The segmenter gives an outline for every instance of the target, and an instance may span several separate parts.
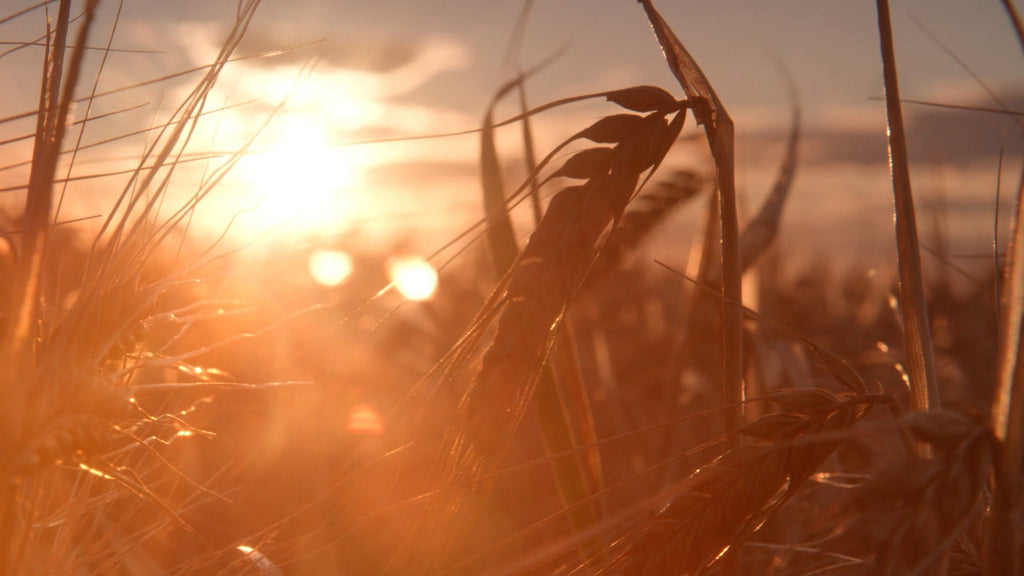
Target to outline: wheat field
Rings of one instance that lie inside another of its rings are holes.
[[[26,17],[47,22],[42,37],[0,53],[0,67],[23,47],[41,56],[37,76],[16,90],[38,95],[32,111],[0,118],[2,173],[18,173],[0,210],[0,576],[112,574],[585,574],[1022,575],[1021,463],[1024,458],[1024,390],[1019,367],[1024,296],[1020,187],[1016,192],[1010,237],[982,266],[966,272],[918,231],[927,214],[915,207],[903,110],[888,0],[876,0],[878,77],[884,92],[896,249],[892,262],[839,268],[837,254],[809,261],[783,252],[778,241],[795,177],[804,169],[802,103],[791,78],[791,117],[772,187],[759,203],[747,202],[738,181],[737,126],[704,69],[651,0],[630,3],[647,21],[675,84],[620,86],[529,106],[526,94],[549,61],[513,74],[480,107],[482,122],[472,130],[479,174],[473,224],[449,235],[437,250],[414,250],[407,241],[385,249],[352,235],[276,242],[273,231],[239,242],[228,231],[258,209],[213,209],[233,172],[261,159],[259,134],[287,114],[297,88],[262,109],[254,131],[227,152],[208,145],[243,103],[225,98],[217,84],[248,58],[290,57],[290,48],[255,55],[239,50],[259,9],[258,0],[242,0],[207,66],[151,79],[152,84],[185,77],[190,84],[150,117],[139,152],[99,175],[88,158],[114,156],[116,142],[133,136],[104,123],[134,106],[102,113],[101,98],[137,95],[145,83],[98,89],[117,34],[96,28],[99,1],[54,0],[7,10],[0,25]],[[672,217],[685,210],[697,222],[684,267],[653,259],[643,251]],[[547,150],[535,145],[544,118],[583,103],[603,111]],[[70,185],[116,176],[122,184],[103,193],[98,214],[72,214]],[[521,145],[513,172],[497,134],[514,134]],[[704,150],[699,169],[674,162],[683,145]],[[1019,14],[1004,0],[1006,17],[1024,48]],[[926,250],[941,262],[938,275],[922,272]],[[417,277],[419,289],[402,286],[401,267]],[[202,233],[199,222],[213,218],[219,233]],[[386,147],[405,138],[388,135],[371,145]]]

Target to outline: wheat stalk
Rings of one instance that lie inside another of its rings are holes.
[[[721,238],[721,265],[724,296],[722,314],[722,403],[732,408],[724,411],[724,428],[731,438],[743,421],[744,392],[743,371],[743,340],[742,311],[728,302],[742,302],[742,270],[735,186],[734,125],[726,109],[698,64],[649,0],[637,0],[642,4],[672,72],[689,98],[705,103],[707,107],[698,117],[698,122],[704,126],[709,147],[717,169],[717,185]]]
[[[622,574],[694,574],[704,570],[728,552],[732,553],[785,502],[840,444],[841,435],[860,419],[880,397],[849,394],[838,396],[821,389],[809,388],[776,391],[768,397],[782,408],[783,412],[762,417],[743,428],[743,432],[763,442],[729,450],[707,465],[700,468],[675,488],[671,503],[651,519],[616,558],[609,569]]]
[[[597,244],[608,224],[618,220],[635,191],[643,173],[657,167],[683,127],[685,103],[676,102],[668,93],[648,86],[608,93],[609,100],[642,115],[628,114],[604,118],[569,140],[586,139],[614,146],[585,149],[566,160],[552,175],[582,180],[583,184],[563,189],[554,196],[540,223],[507,276],[499,300],[504,303],[492,343],[485,352],[481,364],[459,406],[457,422],[450,429],[439,458],[438,484],[468,485],[490,472],[507,449],[508,441],[524,415],[565,310],[591,268],[599,249]],[[445,533],[466,518],[465,502],[469,494],[483,490],[482,484],[433,506],[429,530],[439,552],[423,570],[430,571],[447,562],[450,535]]]
[[[908,359],[912,404],[912,409],[924,411],[941,408],[935,375],[934,352],[928,318],[911,186],[904,128],[900,101],[892,33],[887,0],[878,0],[877,5],[882,57],[889,136],[890,169],[893,185],[896,216],[895,220],[900,279],[899,287]]]
[[[190,278],[208,259],[169,273],[155,267],[156,250],[168,238],[167,230],[193,209],[203,193],[199,193],[163,222],[158,219],[155,206],[167,188],[162,185],[145,201],[141,201],[162,170],[182,159],[177,147],[187,140],[187,127],[201,115],[203,103],[223,65],[228,61],[258,2],[241,4],[231,36],[206,77],[131,174],[140,187],[127,186],[95,240],[84,270],[67,270],[56,288],[47,284],[61,258],[71,256],[68,243],[53,243],[53,187],[75,177],[57,178],[55,170],[68,114],[97,2],[87,1],[70,61],[62,65],[71,2],[64,1],[58,10],[57,29],[44,70],[44,85],[24,219],[16,281],[19,296],[5,303],[2,344],[7,359],[2,376],[4,431],[0,455],[2,467],[0,574],[109,571],[122,560],[147,564],[146,552],[131,549],[130,538],[138,536],[137,544],[172,525],[195,534],[178,509],[179,496],[166,493],[163,488],[184,483],[206,498],[217,496],[189,479],[158,448],[179,438],[210,435],[184,422],[191,408],[174,415],[149,416],[133,397],[132,379],[160,364],[158,342],[150,333],[175,324],[173,313],[167,313],[165,299],[178,288],[194,285]],[[41,305],[41,296],[67,297],[73,288],[77,292],[58,307]],[[182,352],[177,360],[160,360],[181,367],[190,354]],[[121,536],[108,537],[94,531],[100,525]],[[217,317],[218,313],[194,309],[191,315]],[[81,127],[101,116],[87,116]],[[86,146],[73,145],[72,156]],[[111,228],[114,237],[102,237]]]

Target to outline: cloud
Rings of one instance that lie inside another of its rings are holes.
[[[373,178],[375,182],[388,187],[414,189],[428,181],[439,186],[450,185],[454,183],[475,183],[479,175],[479,168],[473,162],[406,162],[401,165],[401,170],[396,170],[393,164],[380,165],[372,168],[368,176]]]
[[[323,65],[333,68],[381,74],[394,72],[415,62],[428,43],[423,40],[411,40],[404,38],[385,38],[347,39],[331,38],[323,41],[315,50]],[[301,35],[263,30],[248,32],[240,44],[239,52],[245,54],[269,53],[293,46],[306,44],[311,40]],[[298,50],[288,52],[270,59],[261,60],[261,63],[268,66],[281,66],[302,65],[309,57],[309,51]]]
[[[920,167],[941,166],[964,168],[995,163],[1002,149],[1005,159],[1019,158],[1024,152],[1021,126],[1008,114],[927,106],[907,102],[903,106],[911,165]],[[851,164],[868,166],[888,163],[888,146],[885,128],[884,105],[880,101],[873,117],[858,112],[859,122],[852,121],[849,114],[833,114],[841,120],[805,128],[801,140],[801,162],[805,165]],[[778,162],[785,137],[785,127],[740,132],[739,152],[751,163]],[[955,101],[936,99],[932,101],[970,107],[996,107],[988,98],[974,98]],[[1024,110],[1024,90],[1017,90],[1000,98],[1012,110]]]
[[[964,166],[997,158],[1001,147],[1006,157],[1019,157],[1024,150],[1021,137],[1022,128],[1009,115],[987,112],[927,107],[910,104],[913,113],[908,120],[908,145],[912,159],[920,162],[949,164]],[[1018,89],[1000,99],[1012,110],[1024,111],[1024,90]],[[948,102],[952,104],[979,107],[999,107],[987,98],[978,98],[965,102]]]
[[[433,36],[409,40],[380,39],[364,42],[330,42],[264,58],[245,58],[229,63],[220,73],[210,102],[219,104],[258,100],[255,104],[221,113],[207,128],[215,129],[221,145],[234,146],[243,141],[280,102],[285,101],[285,107],[266,132],[271,139],[277,127],[291,118],[312,118],[329,133],[331,142],[337,144],[381,138],[441,133],[475,126],[477,120],[458,109],[443,109],[419,103],[413,94],[418,88],[448,72],[468,66],[470,54],[465,44],[451,37]],[[175,61],[163,61],[158,54],[150,68],[155,75],[209,64],[216,58],[224,32],[215,22],[162,22],[143,22],[128,28],[133,37],[159,38],[169,46],[168,52],[179,55]],[[289,43],[289,34],[271,31],[261,35],[255,31],[255,39],[240,47],[236,54],[243,56],[285,49],[300,43]],[[195,79],[161,86],[165,100],[177,102],[185,98]],[[307,74],[303,74],[303,64],[316,59],[316,66]],[[381,163],[394,154],[381,153]]]
[[[401,38],[378,38],[363,40],[329,39],[308,48],[288,51],[290,47],[306,45],[311,40],[287,42],[285,36],[253,34],[255,40],[244,39],[238,50],[238,54],[255,54],[286,50],[282,53],[271,57],[247,61],[247,66],[253,69],[276,70],[297,69],[305,63],[315,59],[317,74],[343,77],[361,84],[363,88],[378,97],[407,93],[443,73],[467,68],[471,61],[471,52],[464,42],[450,36],[432,36],[413,39]]]

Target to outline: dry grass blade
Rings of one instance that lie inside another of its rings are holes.
[[[80,174],[68,177],[55,178],[52,184],[62,184],[107,178],[126,175],[135,175],[141,170],[148,171],[152,170],[158,172],[163,168],[220,159],[234,156],[234,153],[222,153],[217,152],[209,154],[188,155],[186,158],[184,154],[172,160],[168,160],[162,163],[152,163],[121,170],[115,170],[86,174]],[[0,193],[26,190],[27,186],[19,184],[0,188]]]
[[[743,273],[749,270],[771,246],[778,234],[784,209],[796,174],[801,126],[801,112],[795,83],[789,74],[784,71],[790,93],[792,108],[792,120],[785,153],[773,186],[757,213],[747,224],[740,237],[740,246],[742,269]],[[702,280],[711,285],[717,286],[721,285],[720,271],[715,261],[708,261]]]
[[[1018,39],[1021,44],[1022,50],[1024,50],[1024,25],[1021,20],[1020,16],[1010,0],[1002,0],[1002,3],[1010,18]]]
[[[206,74],[174,113],[166,128],[162,129],[143,155],[96,237],[93,252],[90,257],[90,268],[100,287],[119,275],[113,271],[120,265],[122,272],[136,264],[138,256],[147,254],[161,238],[157,233],[147,239],[146,234],[162,202],[163,194],[145,195],[150,189],[164,190],[174,171],[174,166],[181,160],[208,95],[224,67],[233,60],[232,55],[245,33],[259,0],[249,0],[239,7],[239,14],[212,65],[195,68],[206,70]],[[255,139],[255,134],[241,150],[231,155],[231,161],[210,181],[215,184],[226,173],[227,167],[237,162]],[[204,190],[198,194],[176,214],[178,218],[193,207],[211,189],[208,182]],[[101,239],[108,243],[102,249],[98,249]],[[172,226],[175,221],[173,216],[167,224]]]
[[[528,174],[533,175],[537,173],[537,165],[533,134],[531,126],[531,119],[527,113],[529,109],[527,101],[525,83],[521,81],[518,85],[518,91],[521,114],[523,116],[522,125],[525,167]],[[543,211],[540,194],[540,188],[535,178],[531,176],[529,180],[529,191],[535,224],[540,222]]]
[[[52,45],[48,43],[39,103],[32,165],[24,212],[25,231],[14,286],[13,298],[6,303],[3,316],[6,320],[0,342],[5,357],[0,387],[4,414],[0,437],[0,461],[11,462],[18,449],[17,444],[24,434],[26,400],[32,392],[25,376],[33,369],[43,263],[50,226],[50,216],[53,200],[53,180],[71,102],[81,65],[85,42],[97,3],[91,0],[86,6],[85,22],[81,25],[63,88],[64,57],[70,14],[70,0],[63,0],[60,5]],[[14,530],[18,516],[15,488],[11,479],[4,478],[0,496],[0,530],[5,536],[0,555],[1,574],[16,561],[17,545]]]
[[[513,264],[519,252],[511,220],[505,208],[506,202],[501,166],[497,153],[494,133],[493,110],[496,103],[508,92],[522,81],[516,78],[501,88],[488,107],[482,126],[481,137],[480,165],[485,211],[487,218],[486,234],[492,259],[499,277],[504,275]]]
[[[740,248],[743,271],[748,270],[765,252],[777,236],[782,215],[796,172],[801,125],[801,111],[795,82],[787,71],[785,75],[792,103],[792,120],[785,155],[772,189],[756,215],[743,230]]]
[[[13,304],[15,308],[6,317],[15,319],[14,327],[4,341],[14,363],[29,366],[37,312],[39,284],[53,201],[53,181],[70,105],[76,85],[84,51],[85,41],[98,2],[89,2],[86,7],[85,20],[79,30],[78,43],[68,67],[68,76],[62,90],[64,56],[70,11],[70,1],[61,1],[52,48],[48,44],[48,62],[40,98],[32,166],[25,206],[25,233]]]
[[[77,104],[99,98],[132,91],[138,88],[166,82],[200,72],[208,72],[213,68],[223,68],[224,64],[254,59],[273,57],[304,49],[317,44],[311,43],[309,44],[296,46],[287,50],[278,50],[249,55],[237,56],[231,56],[224,62],[193,67],[181,71],[99,92],[88,96],[75,99],[71,102]],[[10,122],[32,117],[36,115],[35,109],[1,118],[0,122]],[[449,134],[450,135],[476,133],[478,129]],[[371,142],[381,142],[391,141],[395,139],[378,139]],[[441,137],[438,135],[432,135],[428,138]],[[397,140],[408,140],[408,136]],[[256,0],[245,0],[250,3]]]
[[[955,62],[974,80],[976,84],[984,90],[989,97],[999,108],[987,109],[968,106],[945,106],[949,108],[976,111],[984,110],[991,111],[1008,116],[1012,120],[1024,130],[1024,122],[1019,118],[1020,114],[1014,113],[979,74],[962,58],[941,39],[916,19],[910,18],[914,23]],[[903,102],[917,102],[909,100],[903,100]]]
[[[920,252],[911,187],[904,126],[900,101],[888,0],[878,0],[877,4],[889,137],[890,168],[894,191],[896,236],[899,261],[899,275],[900,307],[902,311],[911,394],[911,406],[914,410],[926,411],[940,407],[931,332],[928,319],[923,276],[921,270]]]
[[[725,429],[729,432],[735,431],[743,419],[743,340],[742,311],[728,302],[742,302],[742,271],[735,185],[734,127],[731,119],[700,67],[672,31],[650,0],[637,0],[642,4],[663,51],[670,68],[688,97],[707,104],[708,110],[694,112],[699,122],[704,125],[710,149],[716,165],[720,216],[721,221],[722,277],[724,294],[722,323],[723,329],[722,380],[723,402],[736,408],[725,412]]]
[[[920,100],[918,99],[903,98],[900,102],[909,104],[946,109],[977,112],[990,113],[1006,116],[1011,118],[1018,122],[1021,122],[1020,117],[1024,116],[1024,112],[1010,109],[1004,107],[1000,108],[977,106],[961,105],[946,103]]]
[[[92,256],[101,256],[57,281],[75,285],[54,287],[51,274],[68,243],[54,244],[53,252],[46,251],[52,230],[54,185],[75,180],[77,175],[57,178],[55,170],[86,44],[85,39],[98,2],[87,2],[69,61],[62,65],[71,2],[62,2],[53,43],[49,45],[31,170],[16,280],[22,294],[3,311],[4,353],[10,355],[2,371],[3,444],[0,448],[3,493],[0,509],[4,537],[0,573],[53,573],[49,570],[106,573],[132,549],[95,532],[101,523],[117,524],[117,532],[130,535],[150,534],[172,523],[191,531],[180,513],[180,496],[173,492],[183,484],[209,497],[212,493],[189,479],[157,449],[180,437],[205,435],[182,420],[192,409],[151,418],[134,401],[129,383],[139,374],[176,354],[179,360],[189,356],[180,342],[173,352],[161,349],[159,339],[145,338],[152,328],[174,340],[192,323],[174,327],[174,314],[160,314],[194,268],[169,271],[157,268],[151,256],[163,240],[179,213],[160,224],[152,206],[168,188],[135,191],[123,210],[113,209],[105,223],[119,232],[107,246],[98,235]],[[143,176],[174,167],[188,143],[188,125],[199,117],[203,99],[252,15],[256,1],[245,3],[218,62],[169,129],[170,137],[158,138],[164,153],[142,158],[132,176],[146,188],[154,181]],[[63,298],[72,287],[74,295],[45,310],[35,302],[41,290],[55,290],[55,299]],[[127,507],[115,505],[129,493],[140,497]],[[75,143],[68,151],[73,156],[86,147]],[[189,316],[216,315],[212,312],[195,309]],[[159,473],[173,481],[161,485]],[[153,520],[154,507],[165,515]],[[83,261],[86,254],[76,249],[74,254]],[[137,225],[148,217],[153,226]],[[149,201],[136,200],[147,193]],[[87,113],[85,122],[96,119]]]
[[[98,120],[137,110],[146,106],[148,103],[141,103],[107,113],[92,115],[87,115],[83,118],[70,123],[71,126],[79,126]],[[2,146],[17,142],[31,139],[35,137],[35,133],[31,133],[5,139],[0,141],[0,146]],[[25,165],[25,163],[18,163],[0,167],[0,170],[7,170],[11,168]],[[69,152],[66,150],[62,150],[62,154]]]
[[[65,154],[90,149],[144,134],[161,131],[169,127],[172,123],[164,123],[145,128],[129,131],[83,144],[72,149],[61,150],[61,154]],[[74,126],[81,125],[118,114],[129,112],[148,106],[148,102],[132,106],[109,113],[86,117],[73,123]],[[207,116],[222,113],[227,110],[238,108],[254,104],[258,100],[249,100],[217,108],[203,110],[197,117]],[[0,142],[0,146],[18,141],[32,138],[35,134],[29,134],[8,139]],[[27,161],[8,164],[0,167],[0,171],[5,171],[27,165]],[[121,174],[125,172],[108,172],[104,174],[79,176],[56,181],[72,181],[76,178],[100,177],[107,174]],[[4,192],[25,188],[22,186],[11,186],[0,189]],[[217,157],[221,154],[203,154],[202,159]]]
[[[1019,531],[1017,519],[1020,510],[1021,498],[1020,464],[1024,455],[1024,367],[1021,355],[1024,332],[1024,185],[1018,192],[1013,236],[1002,294],[1002,316],[1000,324],[998,380],[992,411],[993,432],[998,441],[1002,443],[1000,456],[996,462],[994,492],[989,521],[989,537],[985,558],[985,574],[1016,574],[1020,568]]]
[[[98,90],[100,79],[106,66],[108,58],[111,53],[112,47],[123,8],[124,0],[120,0],[108,38],[89,94],[94,96]],[[70,177],[78,155],[81,149],[83,140],[86,130],[85,120],[90,118],[94,102],[92,98],[88,98],[83,115],[83,121],[78,131],[77,137],[71,149],[71,156],[66,171],[65,180]],[[56,222],[61,212],[68,186],[64,183],[51,219]],[[83,43],[86,38],[82,38]]]

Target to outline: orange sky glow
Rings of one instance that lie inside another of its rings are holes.
[[[244,146],[249,148],[196,214],[205,229],[218,234],[232,217],[233,239],[356,236],[371,244],[412,237],[426,253],[480,217],[476,135],[401,141],[405,138],[476,129],[495,87],[516,71],[558,54],[528,85],[530,103],[647,82],[677,91],[637,4],[629,1],[535,1],[519,42],[512,36],[522,4],[516,2],[424,3],[395,0],[376,4],[265,0],[238,54],[244,56],[275,50],[284,54],[233,62],[223,71],[194,135],[173,187],[186,198]],[[852,252],[875,254],[891,245],[891,195],[885,163],[884,121],[874,8],[870,4],[789,0],[770,4],[739,0],[697,7],[663,1],[663,11],[715,85],[737,123],[738,180],[750,210],[772,184],[791,114],[780,62],[795,78],[805,121],[802,160],[785,224],[784,240],[796,246],[838,244]],[[975,75],[1009,106],[1024,107],[1021,54],[998,2],[930,2],[911,0],[893,3],[904,97],[960,105],[996,106]],[[1021,150],[1019,128],[1005,116],[907,105],[919,205],[927,208],[943,204],[966,253],[988,243],[999,147],[1004,148],[1006,180],[1013,180]],[[233,15],[233,4],[188,1],[158,5],[128,1],[114,30],[115,2],[103,3],[92,41],[99,46],[113,33],[113,46],[127,52],[111,53],[98,82],[100,92],[211,62]],[[193,75],[97,98],[89,115],[113,114],[90,123],[82,138],[84,145],[165,122],[197,78]],[[130,171],[152,132],[81,150],[72,172],[78,176]],[[533,124],[538,150],[545,150],[599,116],[615,112],[607,105],[592,103],[567,107],[537,116]],[[111,195],[128,177],[124,174],[73,181],[65,202],[67,218],[104,215]],[[12,199],[25,181],[30,140],[3,145],[0,185]],[[42,48],[30,47],[0,58],[0,84],[34,75]],[[9,41],[30,41],[42,34],[46,14],[40,9],[0,25],[0,36]],[[511,183],[522,176],[522,147],[516,126],[501,132],[500,147]],[[706,149],[686,143],[669,157],[677,165],[709,170]],[[32,109],[35,90],[25,88],[3,103],[5,117]],[[0,125],[5,139],[33,131],[29,119]],[[91,84],[99,65],[98,53],[86,60]],[[517,113],[514,100],[498,107],[499,118]],[[836,229],[864,232],[847,241]],[[529,223],[525,210],[516,220]]]

